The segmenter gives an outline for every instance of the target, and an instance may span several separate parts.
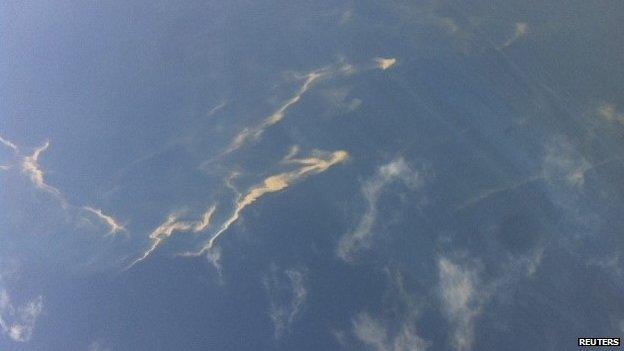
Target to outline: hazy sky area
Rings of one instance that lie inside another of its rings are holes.
[[[378,1],[9,1],[0,3],[0,350],[116,351],[121,350],[370,350],[374,351],[575,350],[578,337],[624,337],[624,3],[620,1],[494,1],[490,0]]]

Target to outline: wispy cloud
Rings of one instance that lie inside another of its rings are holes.
[[[147,258],[162,242],[171,236],[176,232],[190,231],[192,225],[187,222],[178,222],[177,214],[171,214],[167,219],[167,220],[154,230],[149,236],[151,243],[149,248],[138,258],[127,267],[130,268]]]
[[[453,331],[451,343],[455,350],[462,351],[469,350],[472,348],[474,337],[475,320],[481,312],[482,299],[478,292],[479,287],[478,278],[476,271],[466,266],[459,265],[444,257],[438,258],[439,280],[439,295],[446,318],[453,327]]]
[[[415,170],[411,168],[403,158],[400,157],[380,167],[375,175],[369,180],[364,183],[361,188],[361,192],[366,202],[367,207],[365,212],[354,230],[344,235],[339,242],[338,251],[338,256],[346,261],[351,261],[356,253],[361,250],[369,247],[373,235],[372,230],[377,220],[378,214],[377,202],[384,188],[392,182],[399,181],[406,185],[409,189],[414,190],[422,184],[422,177]]]
[[[265,131],[269,128],[281,122],[285,117],[288,110],[300,101],[304,94],[309,91],[318,80],[325,78],[330,78],[339,75],[350,75],[357,72],[357,68],[353,65],[342,61],[335,65],[331,65],[309,72],[302,76],[303,82],[301,86],[292,97],[287,100],[276,110],[268,116],[258,125],[246,128],[243,131],[236,135],[224,153],[227,154],[237,150],[247,144],[256,141],[261,138]],[[375,58],[375,67],[384,70],[388,69],[396,63],[396,58]],[[358,103],[356,99],[353,108],[356,108]]]
[[[352,324],[353,332],[358,340],[367,346],[377,351],[420,351],[428,349],[428,343],[419,336],[416,331],[417,329],[413,320],[409,320],[401,324],[400,329],[394,334],[390,333],[388,326],[382,320],[374,318],[365,312],[361,312],[352,319]]]
[[[594,163],[590,163],[583,155],[576,150],[570,142],[563,137],[556,137],[546,144],[541,169],[532,176],[498,187],[487,189],[456,206],[455,210],[459,211],[476,205],[490,198],[499,194],[515,190],[541,181],[556,182],[562,182],[568,186],[579,189],[585,184],[585,177],[588,172],[605,165],[614,162],[621,161],[623,157],[612,157],[604,159]]]
[[[175,213],[168,216],[167,220],[154,230],[149,236],[151,243],[148,249],[144,251],[142,255],[131,263],[126,269],[132,268],[133,266],[147,258],[152,253],[167,239],[177,232],[189,232],[198,233],[206,229],[210,224],[211,219],[216,209],[216,205],[213,205],[206,210],[198,221],[179,221],[179,213]]]
[[[283,163],[287,163],[292,159],[299,153],[300,149],[298,145],[294,145],[292,146],[291,146],[288,152],[284,157],[282,160]]]
[[[203,254],[212,248],[218,238],[229,229],[231,225],[239,219],[242,211],[264,195],[280,191],[287,188],[294,183],[307,177],[307,176],[320,173],[337,164],[344,162],[348,157],[347,151],[338,151],[329,153],[317,151],[315,156],[301,159],[290,159],[285,161],[289,164],[296,164],[302,166],[295,170],[271,176],[265,179],[262,183],[251,188],[244,196],[240,196],[236,202],[234,210],[230,217],[227,218],[220,228],[200,250],[194,253],[190,252],[182,255],[185,256],[198,256]]]
[[[428,19],[432,25],[441,29],[448,34],[457,34],[461,30],[457,24],[452,18],[439,16],[432,13],[430,13]]]
[[[394,58],[375,58],[374,60],[376,63],[378,68],[382,70],[386,70],[390,68],[396,64],[397,60]]]
[[[219,104],[211,109],[207,114],[208,117],[213,115],[220,111],[228,105],[227,101],[224,101]]]
[[[208,228],[211,222],[211,219],[216,209],[216,205],[213,205],[207,209],[202,215],[200,220],[194,224],[193,228],[192,229],[193,232],[198,233],[203,231]]]
[[[24,156],[19,154],[19,148],[13,143],[5,139],[0,138],[3,145],[8,145],[15,150],[17,155],[21,160],[21,170],[30,180],[32,184],[39,189],[51,194],[61,205],[64,210],[80,211],[84,210],[94,215],[109,228],[109,234],[115,234],[126,230],[116,219],[111,216],[106,214],[100,209],[89,206],[75,206],[69,203],[65,198],[64,194],[58,189],[48,184],[45,179],[44,171],[39,163],[39,159],[50,146],[50,142],[46,141],[43,145],[35,149],[31,155]],[[10,169],[13,166],[0,166],[4,170]]]
[[[615,104],[611,103],[607,103],[603,102],[597,108],[597,115],[609,122],[615,121],[619,123],[624,124],[624,113],[619,112]]]
[[[595,167],[590,164],[582,155],[575,150],[571,143],[563,138],[554,138],[546,147],[546,152],[543,161],[543,170],[544,176],[554,180],[565,179],[569,185],[578,186],[582,186],[585,181],[585,175],[587,171]]]
[[[95,215],[100,220],[110,228],[108,234],[115,234],[126,230],[123,225],[120,224],[116,219],[111,216],[104,214],[101,209],[97,209],[89,206],[84,206],[83,209]]]
[[[272,265],[270,275],[263,280],[264,286],[267,292],[270,302],[270,312],[269,314],[274,325],[275,334],[275,338],[280,338],[289,329],[300,313],[300,311],[307,298],[307,290],[304,283],[305,277],[303,271],[295,269],[287,270],[281,275],[276,266]]]
[[[362,100],[354,97],[350,97],[351,89],[348,87],[341,87],[337,88],[333,88],[324,90],[322,94],[328,103],[328,112],[332,114],[344,114],[352,112],[358,109],[362,105]]]
[[[423,339],[418,333],[417,323],[419,315],[419,305],[417,296],[413,295],[406,289],[404,277],[399,271],[395,271],[385,268],[384,270],[387,275],[389,284],[383,300],[382,311],[377,318],[368,312],[358,312],[351,320],[352,333],[359,342],[376,351],[413,351],[426,350],[430,343]],[[389,312],[390,318],[385,318],[385,311]],[[344,334],[338,333],[338,337],[344,339]],[[341,341],[346,344],[346,339]]]
[[[108,348],[102,345],[102,343],[98,341],[95,341],[90,344],[88,350],[86,351],[110,351],[110,348]]]
[[[11,149],[16,152],[18,151],[18,147],[12,142],[10,140],[4,139],[4,138],[0,136],[0,144],[1,144]]]
[[[350,22],[351,22],[352,19],[354,14],[354,10],[351,8],[350,8],[346,10],[340,15],[339,23],[340,25],[344,25]]]
[[[231,190],[234,194],[240,195],[240,192],[239,192],[235,183],[236,178],[240,177],[241,173],[237,171],[231,171],[224,181],[226,187]]]
[[[47,184],[44,178],[44,173],[41,168],[38,162],[39,158],[43,152],[47,150],[50,145],[49,141],[47,141],[40,147],[35,149],[32,155],[24,157],[22,164],[22,171],[27,174],[28,174],[31,180],[36,187],[56,196],[60,196],[60,191],[54,187]]]
[[[0,329],[5,336],[16,342],[26,342],[30,340],[32,336],[36,322],[43,310],[43,297],[39,296],[35,298],[23,305],[16,307],[12,302],[7,290],[1,287],[0,292]]]
[[[221,249],[216,246],[207,252],[207,258],[210,263],[211,263],[216,270],[219,275],[223,274],[222,273],[222,264],[221,266],[222,253]]]
[[[387,330],[386,329],[381,322],[374,319],[367,313],[360,313],[352,320],[353,330],[357,338],[365,344],[372,347],[376,350],[385,350],[388,336]]]
[[[524,37],[528,34],[529,34],[530,30],[529,24],[524,22],[518,22],[514,24],[514,34],[503,43],[502,47],[507,47],[509,46],[518,40]]]
[[[248,143],[259,139],[267,129],[283,120],[288,109],[300,101],[301,97],[311,88],[312,84],[320,78],[328,74],[329,70],[326,68],[321,69],[310,72],[304,76],[304,82],[295,95],[287,100],[275,111],[269,116],[265,118],[261,124],[254,127],[246,128],[234,138],[225,153],[230,153],[238,149]]]

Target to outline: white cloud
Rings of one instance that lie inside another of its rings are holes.
[[[44,173],[41,168],[38,162],[39,158],[43,152],[47,150],[50,145],[49,141],[47,141],[40,147],[35,149],[32,155],[24,157],[22,164],[22,171],[27,174],[28,174],[31,180],[36,187],[43,190],[56,196],[60,196],[61,194],[59,190],[51,186],[46,183],[44,177]]]
[[[524,37],[528,34],[529,34],[530,30],[529,24],[524,22],[518,22],[514,24],[514,32],[513,36],[506,40],[502,47],[507,47],[514,43],[516,41]]]
[[[207,113],[207,117],[211,116],[215,114],[220,111],[228,105],[227,101],[223,101],[223,102],[214,107]]]
[[[216,209],[216,205],[214,205],[210,207],[202,214],[200,221],[196,222],[192,229],[193,232],[198,233],[203,231],[208,228],[211,222],[211,219]]]
[[[82,208],[95,215],[105,224],[110,228],[108,234],[115,234],[126,230],[116,219],[111,216],[104,214],[101,209],[97,209],[89,206],[86,206]]]
[[[7,336],[12,340],[16,342],[26,342],[30,340],[32,336],[36,322],[43,310],[43,297],[39,296],[20,306],[14,306],[7,290],[0,287],[0,329],[3,335]]]
[[[411,322],[403,325],[401,330],[399,332],[395,337],[392,343],[393,347],[391,350],[396,351],[415,351],[424,350],[428,347],[428,343],[416,334],[416,326]]]
[[[16,152],[18,151],[18,147],[14,143],[9,140],[5,139],[4,138],[0,136],[0,144],[1,144],[11,149]]]
[[[322,94],[328,103],[328,109],[329,113],[334,114],[344,114],[349,113],[358,109],[362,105],[362,100],[354,97],[350,97],[351,89],[348,87],[341,87],[339,88],[333,88],[324,90]]]
[[[615,104],[609,103],[604,103],[597,107],[597,109],[598,115],[608,121],[611,121],[615,119],[620,116],[616,113],[616,108]]]
[[[287,163],[292,159],[299,153],[300,149],[298,145],[294,145],[292,146],[291,146],[288,152],[284,157],[282,160],[282,163]]]
[[[409,189],[414,190],[422,184],[421,176],[407,164],[403,158],[398,158],[380,167],[373,178],[365,182],[361,188],[362,194],[366,202],[367,207],[365,212],[354,230],[344,235],[339,242],[338,251],[338,256],[346,261],[351,261],[356,253],[361,250],[369,247],[373,236],[373,228],[377,220],[378,214],[377,202],[384,188],[393,182],[399,181],[406,185]]]
[[[597,255],[595,257],[588,259],[588,263],[599,267],[609,274],[614,276],[620,280],[624,272],[624,267],[622,258],[620,252],[619,252],[603,255]]]
[[[91,343],[88,348],[88,351],[110,351],[110,348],[108,348],[104,346],[99,342],[97,341],[95,341]]]
[[[540,266],[543,259],[545,250],[544,246],[538,246],[532,250],[526,255],[519,258],[519,264],[526,267],[527,276],[533,276]]]
[[[607,121],[611,122],[615,121],[624,124],[624,113],[618,112],[616,105],[611,103],[603,103],[598,106],[597,111],[598,116],[599,116]]]
[[[351,331],[356,340],[365,345],[367,349],[378,351],[416,351],[428,349],[430,343],[421,337],[418,333],[417,323],[419,316],[419,298],[411,293],[406,289],[404,277],[399,271],[394,271],[384,268],[389,284],[383,298],[382,309],[377,318],[368,312],[360,312],[351,319]],[[334,332],[340,343],[346,347],[348,343],[345,333],[341,332]]]
[[[270,275],[263,280],[264,286],[267,292],[270,302],[270,312],[269,314],[274,325],[275,337],[280,338],[290,327],[297,318],[304,303],[307,297],[307,290],[304,284],[305,279],[304,274],[301,270],[294,269],[286,270],[283,275],[279,274],[277,267],[272,265]]]
[[[219,229],[200,250],[194,253],[191,252],[183,254],[183,256],[198,256],[203,254],[212,248],[216,241],[222,234],[228,230],[230,226],[238,220],[243,210],[265,195],[283,190],[287,188],[296,182],[312,175],[324,172],[331,167],[347,160],[349,154],[345,151],[337,151],[330,153],[317,151],[315,156],[302,159],[286,159],[285,163],[301,165],[301,167],[291,171],[271,176],[265,179],[262,183],[252,187],[244,196],[239,196],[232,214],[226,220]]]
[[[235,171],[231,171],[227,177],[226,176],[225,183],[226,187],[227,187],[235,193],[238,193],[238,191],[234,181],[235,181],[235,179],[241,176],[241,172]]]
[[[395,65],[397,60],[394,58],[375,58],[374,60],[376,63],[378,68],[382,70],[386,70],[390,68],[394,65]]]
[[[329,73],[327,68],[323,68],[309,73],[304,76],[304,82],[294,96],[287,100],[275,111],[269,116],[265,118],[261,124],[257,126],[244,129],[244,130],[235,137],[226,151],[225,154],[235,151],[247,143],[258,140],[264,133],[266,129],[282,121],[288,109],[300,101],[301,97],[310,89],[315,81]]]
[[[352,320],[353,330],[357,338],[365,344],[372,347],[377,350],[384,350],[388,337],[386,329],[381,322],[371,318],[369,314],[365,313],[360,313]]]
[[[546,177],[552,180],[566,180],[569,185],[576,186],[583,186],[585,179],[585,173],[596,166],[589,163],[582,155],[578,153],[568,141],[562,138],[555,138],[552,142],[547,145],[543,163],[543,172]]]
[[[419,336],[416,331],[417,329],[414,320],[408,320],[402,323],[398,331],[392,336],[388,327],[381,320],[373,318],[367,312],[361,312],[352,319],[352,324],[353,332],[358,340],[370,348],[376,351],[418,351],[427,349],[428,343]]]
[[[449,34],[454,34],[459,33],[460,29],[456,22],[452,18],[446,17],[441,17],[430,13],[429,18],[433,25],[442,29]]]
[[[0,138],[2,144],[6,145],[15,150],[17,155],[21,158],[21,170],[30,180],[32,184],[39,189],[44,191],[54,196],[64,210],[80,211],[84,210],[94,215],[109,228],[109,234],[114,234],[126,230],[116,219],[111,216],[106,214],[100,209],[88,206],[78,207],[68,203],[63,194],[60,190],[46,183],[44,172],[39,163],[39,160],[42,155],[50,146],[50,142],[46,141],[43,145],[35,149],[31,155],[25,156],[19,154],[19,148],[14,144],[7,140]],[[0,166],[0,169],[6,170],[13,166]]]
[[[346,10],[340,15],[339,23],[340,25],[344,25],[350,22],[352,19],[354,15],[354,10],[350,8]]]
[[[545,145],[541,168],[538,172],[532,176],[502,186],[484,190],[480,193],[456,206],[455,210],[462,210],[473,206],[498,194],[515,190],[539,181],[549,181],[551,184],[558,183],[566,185],[566,191],[558,194],[566,198],[568,188],[582,189],[585,182],[586,174],[590,171],[615,161],[621,161],[623,157],[610,157],[594,163],[590,163],[565,137],[555,137]]]
[[[256,141],[261,138],[265,131],[269,128],[279,123],[284,119],[289,108],[290,108],[299,102],[305,93],[311,89],[314,83],[323,78],[330,78],[339,75],[351,75],[357,73],[357,68],[353,65],[342,61],[337,64],[328,66],[309,72],[302,76],[303,83],[293,96],[285,101],[282,105],[270,115],[265,118],[260,124],[252,127],[248,127],[234,137],[224,154],[228,154],[237,150],[247,144]],[[396,63],[396,58],[375,58],[375,67],[384,70],[388,69]],[[358,99],[352,102],[352,108],[357,108],[360,102]]]
[[[189,232],[198,233],[206,229],[210,224],[211,219],[216,209],[216,205],[211,205],[202,215],[198,221],[179,221],[178,218],[180,214],[178,213],[174,213],[168,216],[167,220],[154,230],[149,236],[151,243],[148,249],[144,251],[142,255],[131,263],[126,269],[128,269],[147,258],[152,253],[167,239],[177,232]]]
[[[439,295],[446,317],[453,328],[453,334],[451,343],[455,350],[462,351],[473,349],[475,321],[481,311],[482,301],[481,295],[478,292],[479,286],[478,277],[476,271],[466,266],[459,265],[444,257],[440,257],[438,261],[439,277]]]
[[[221,249],[216,246],[207,252],[207,257],[210,263],[214,266],[216,270],[221,276],[222,272],[222,267],[221,263],[222,253]]]

